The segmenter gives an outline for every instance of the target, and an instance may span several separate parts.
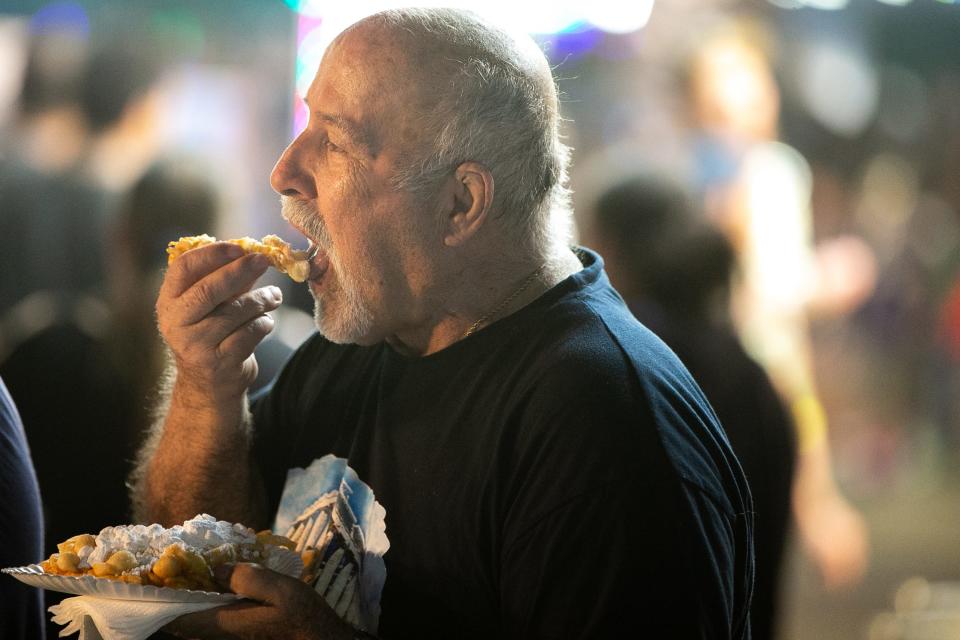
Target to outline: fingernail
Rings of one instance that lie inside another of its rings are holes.
[[[275,286],[269,286],[269,293],[272,298],[275,302],[282,302],[283,298],[281,289]]]
[[[234,244],[230,244],[226,250],[228,257],[235,258],[241,257],[245,253],[241,247]]]

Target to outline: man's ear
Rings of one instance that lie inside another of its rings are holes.
[[[494,194],[494,179],[487,167],[475,162],[465,162],[457,167],[454,177],[452,207],[446,213],[444,243],[448,246],[458,246],[464,243],[479,230],[489,216]]]

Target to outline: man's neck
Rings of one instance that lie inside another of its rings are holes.
[[[465,338],[470,334],[513,314],[530,304],[557,284],[582,268],[580,261],[571,250],[564,248],[541,261],[530,260],[500,261],[496,264],[463,268],[456,279],[450,282],[444,291],[438,291],[432,304],[426,304],[434,310],[425,316],[430,319],[387,338],[387,343],[398,352],[411,356],[426,356],[440,351]]]

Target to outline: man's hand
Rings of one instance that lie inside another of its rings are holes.
[[[273,329],[273,319],[267,314],[281,304],[281,292],[275,287],[251,288],[271,263],[264,255],[247,255],[236,245],[220,242],[189,251],[170,265],[159,294],[156,307],[160,332],[173,353],[177,368],[177,385],[180,391],[207,398],[206,402],[237,398],[243,394],[256,377],[257,365],[253,353],[255,346]]]
[[[209,639],[290,639],[349,640],[354,637],[352,627],[338,617],[322,598],[306,583],[254,564],[241,563],[219,567],[216,573],[217,580],[231,591],[257,601],[225,606],[183,616],[168,625],[165,630],[184,638]]]
[[[245,255],[241,247],[228,243],[215,243],[189,251],[175,260],[167,271],[156,305],[159,328],[175,359],[174,385],[164,392],[168,399],[162,406],[163,418],[158,422],[139,456],[140,464],[134,475],[134,496],[138,518],[171,526],[203,512],[216,512],[221,519],[262,525],[266,517],[262,480],[249,459],[250,421],[245,392],[258,373],[253,349],[274,327],[268,312],[278,307],[282,298],[276,286],[250,290],[270,263],[264,255]]]

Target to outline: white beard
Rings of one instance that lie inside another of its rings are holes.
[[[337,258],[333,252],[329,254],[331,274],[329,270],[327,277],[334,277],[335,281],[326,283],[324,292],[318,296],[311,291],[315,301],[314,312],[314,321],[321,334],[333,343],[348,344],[362,342],[364,337],[368,336],[373,324],[373,314],[362,299],[355,282],[344,278]]]
[[[328,257],[329,263],[324,292],[318,296],[310,289],[315,301],[314,320],[319,332],[329,340],[335,343],[345,344],[361,342],[369,333],[373,325],[373,313],[363,299],[358,282],[347,274],[319,213],[307,203],[285,196],[281,196],[283,218],[303,229]]]

